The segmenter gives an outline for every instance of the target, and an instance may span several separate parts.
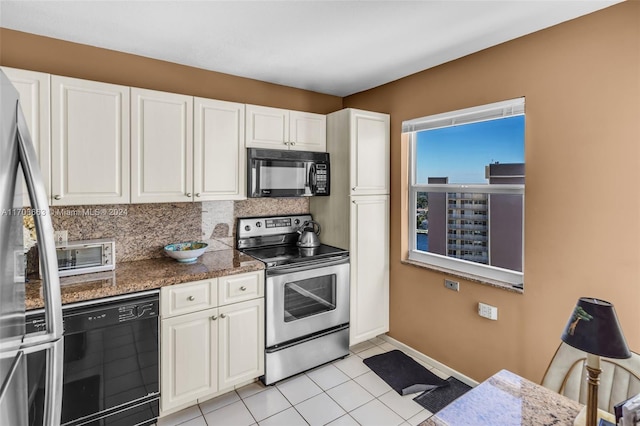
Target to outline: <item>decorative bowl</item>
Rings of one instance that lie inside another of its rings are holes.
[[[164,247],[164,252],[170,257],[182,263],[192,263],[196,261],[198,257],[203,254],[208,246],[208,243],[192,241],[190,242],[186,242],[170,244]]]

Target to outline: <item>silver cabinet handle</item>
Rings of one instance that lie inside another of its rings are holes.
[[[56,200],[60,200],[63,198],[59,195],[55,195],[54,198]]]
[[[221,315],[220,313],[220,317],[224,319],[225,317],[226,319],[226,314],[222,313]]]
[[[195,299],[195,297],[193,296],[189,296],[187,299],[190,301],[194,301]]]
[[[216,319],[217,321],[218,316],[214,315],[211,317],[211,320],[215,321]]]
[[[185,197],[190,197],[193,195],[189,192],[188,191],[185,195],[187,196]]]
[[[195,196],[195,197],[199,197],[202,195],[200,193],[196,193]]]
[[[240,289],[241,291],[245,291],[248,289],[244,286],[241,286]]]

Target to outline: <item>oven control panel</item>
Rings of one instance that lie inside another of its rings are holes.
[[[276,235],[295,233],[305,221],[312,221],[312,216],[308,214],[303,215],[296,215],[272,217],[263,217],[239,218],[237,224],[237,235],[238,239]]]

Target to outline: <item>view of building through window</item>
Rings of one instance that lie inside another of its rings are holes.
[[[415,160],[416,183],[427,191],[416,192],[416,250],[522,272],[524,193],[524,115],[427,130],[417,132]],[[500,190],[500,185],[522,186],[520,193],[506,193]],[[462,190],[467,186],[473,190]]]

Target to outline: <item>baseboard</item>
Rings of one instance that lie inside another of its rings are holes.
[[[480,383],[468,377],[430,357],[399,341],[387,335],[380,335],[378,337],[397,347],[407,354],[434,367],[445,374],[456,378],[466,384],[473,387],[477,386]]]

